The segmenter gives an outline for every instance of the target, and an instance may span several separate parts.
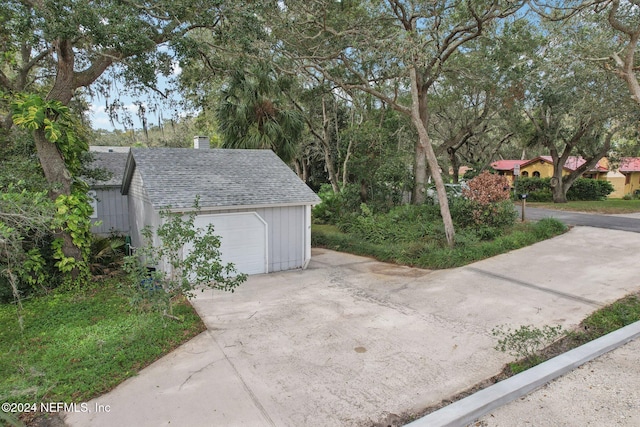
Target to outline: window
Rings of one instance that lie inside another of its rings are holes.
[[[522,171],[521,174],[522,177],[528,177],[529,173],[528,175],[528,171]]]
[[[534,171],[533,173],[533,177],[540,178],[540,172],[538,171]]]
[[[625,175],[625,185],[626,185],[630,184],[631,180],[630,177],[631,179],[631,175],[630,173]]]

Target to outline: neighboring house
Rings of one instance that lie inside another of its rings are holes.
[[[640,191],[640,158],[625,158],[621,160],[619,168],[617,169],[612,168],[607,158],[602,158],[595,167],[585,172],[582,177],[610,181],[615,190],[608,196],[612,198],[621,198],[626,194],[632,194],[636,191]],[[553,176],[553,164],[551,156],[540,156],[530,160],[500,160],[492,163],[491,166],[501,175],[505,175],[513,182],[513,176],[514,168],[516,164],[520,165],[520,176],[525,177],[536,177],[545,178]],[[585,163],[584,158],[577,156],[570,156],[566,162],[563,169],[563,175],[570,173]]]
[[[618,170],[618,172],[624,175],[624,184],[622,196],[629,194],[636,194],[636,192],[640,193],[640,158],[623,158],[620,163]]]
[[[117,234],[125,236],[129,234],[129,217],[128,198],[121,194],[122,180],[129,151],[129,147],[113,147],[91,146],[90,151],[95,158],[90,167],[105,170],[111,175],[109,179],[105,181],[86,180],[90,187],[89,195],[92,200],[93,213],[92,217],[92,232],[101,235]]]
[[[516,165],[521,165],[527,162],[527,160],[499,160],[491,163],[491,167],[500,175],[506,176],[511,182],[513,182],[514,176],[514,169]]]
[[[520,177],[531,177],[548,178],[553,176],[553,162],[551,156],[539,156],[530,160],[500,160],[492,163],[491,165],[500,175],[504,175],[510,178],[513,183],[514,171],[515,165],[520,165]],[[602,159],[596,166],[583,174],[584,178],[605,179],[608,171]],[[567,175],[586,162],[582,157],[574,156],[570,156],[565,163],[563,170],[563,175]]]
[[[222,237],[221,253],[223,262],[233,262],[241,273],[256,274],[307,267],[311,254],[310,236],[311,222],[311,206],[320,202],[318,196],[280,159],[270,150],[208,149],[208,141],[196,138],[194,145],[201,149],[161,148],[132,148],[127,161],[121,194],[128,195],[132,246],[138,247],[144,244],[141,233],[146,225],[156,229],[161,223],[160,211],[167,209],[179,213],[193,211],[194,200],[199,196],[200,210],[194,224],[201,228],[213,223],[215,234]],[[166,270],[170,267],[159,265]]]

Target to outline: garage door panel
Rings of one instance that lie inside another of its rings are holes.
[[[221,260],[225,264],[230,262],[234,264],[239,272],[250,274],[259,274],[267,272],[267,225],[258,214],[252,213],[217,214],[209,215],[200,215],[195,218],[194,225],[200,228],[204,228],[209,224],[213,224],[215,234],[221,237]],[[190,253],[190,248],[185,248],[185,253]]]

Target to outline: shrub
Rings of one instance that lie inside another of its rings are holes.
[[[162,223],[155,231],[159,240],[158,244],[154,243],[154,231],[149,227],[145,227],[142,232],[146,242],[144,246],[137,248],[135,254],[124,258],[123,270],[129,275],[122,288],[129,295],[130,303],[142,307],[149,302],[153,308],[160,310],[166,315],[173,318],[174,301],[181,297],[192,298],[197,289],[204,290],[205,288],[231,291],[246,280],[247,274],[238,273],[232,263],[223,264],[220,250],[221,238],[214,233],[214,226],[210,224],[204,228],[197,228],[194,224],[195,219],[200,210],[198,197],[196,197],[193,211],[185,215],[164,210],[160,212]],[[155,269],[163,261],[169,271]],[[183,253],[189,245],[192,249],[187,254]]]
[[[527,200],[533,202],[553,202],[553,196],[550,188],[546,188],[540,190],[534,191],[530,193],[527,193]]]
[[[468,188],[463,189],[463,195],[468,198],[482,205],[486,205],[510,199],[510,184],[507,178],[504,176],[493,174],[485,171],[480,174],[468,182]]]
[[[536,192],[549,190],[549,195],[551,190],[550,183],[550,178],[524,177],[519,177],[516,182],[516,192],[520,194],[525,193],[530,195]]]
[[[614,191],[613,185],[608,181],[583,178],[578,178],[567,192],[567,199],[573,201],[578,201],[603,200]]]
[[[458,221],[464,224],[469,222],[469,218],[461,218],[460,215],[470,215],[477,230],[485,227],[494,228],[500,228],[511,225],[515,222],[516,213],[510,200],[510,188],[509,183],[506,177],[489,173],[485,171],[468,182],[468,189],[463,190],[463,195],[469,199],[470,206],[459,205],[454,207]],[[487,239],[495,238],[495,231],[488,232],[486,229],[483,233]]]
[[[314,222],[335,224],[342,214],[342,200],[340,193],[334,193],[332,187],[328,184],[323,184],[320,189],[318,195],[322,201],[321,203],[313,207],[312,211]]]
[[[614,189],[612,184],[608,181],[585,178],[577,178],[567,192],[567,199],[574,201],[580,200],[583,201],[602,200],[612,193]],[[552,201],[552,195],[550,183],[550,178],[527,178],[519,178],[516,183],[516,192],[520,194],[524,193],[528,194],[527,200],[538,202],[547,202]]]
[[[312,211],[314,222],[321,224],[337,224],[347,213],[357,211],[360,202],[359,195],[359,191],[355,185],[349,185],[343,188],[341,192],[335,194],[330,184],[323,184],[318,194],[322,202],[314,207]]]
[[[374,213],[367,204],[361,204],[360,215],[356,213],[344,216],[338,225],[340,230],[372,243],[397,242],[413,242],[433,233],[434,223],[439,220],[439,211],[437,207],[426,205],[419,206],[411,205],[396,207],[385,213]]]

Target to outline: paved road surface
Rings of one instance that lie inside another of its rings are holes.
[[[555,218],[569,225],[586,226],[640,233],[640,218],[625,217],[614,215],[592,214],[553,210],[547,209],[526,207],[525,216],[527,220],[537,220],[549,217]],[[516,207],[519,213],[521,212],[519,204]]]

